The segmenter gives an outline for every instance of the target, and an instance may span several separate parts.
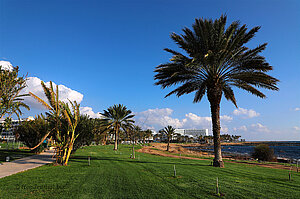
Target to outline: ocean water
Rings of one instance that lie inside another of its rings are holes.
[[[300,141],[290,141],[288,142],[270,142],[265,144],[268,144],[274,151],[274,155],[277,157],[281,157],[293,159],[300,159]],[[244,154],[251,155],[254,151],[254,145],[228,145],[224,146],[223,144],[222,148],[222,152],[227,152],[239,154]],[[205,148],[197,147],[198,148],[191,147],[191,148],[202,151],[213,151],[213,146],[203,149]]]
[[[277,157],[291,158],[294,159],[300,159],[300,145],[277,145],[275,146],[270,146],[274,151],[274,155]],[[254,147],[256,146],[249,146],[245,145],[240,146],[234,145],[230,145],[226,146],[222,146],[222,151],[226,152],[237,153],[246,154],[251,155],[254,151]]]

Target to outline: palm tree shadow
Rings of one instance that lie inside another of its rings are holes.
[[[92,160],[109,161],[126,162],[140,164],[158,164],[175,165],[173,164],[180,165],[184,165],[201,166],[209,166],[211,165],[197,164],[192,163],[176,162],[170,162],[152,161],[143,161],[135,159],[133,159],[127,158],[129,159],[114,157],[91,157],[91,162]],[[70,159],[70,160],[74,162],[81,162],[84,160],[88,161],[88,156],[75,156]]]

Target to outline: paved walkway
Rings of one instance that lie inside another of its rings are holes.
[[[3,162],[2,165],[0,163],[0,178],[2,178],[11,175],[27,170],[31,169],[50,163],[54,161],[54,158],[52,158],[54,151],[53,149],[51,150],[47,150],[47,151],[40,154],[27,157],[15,160],[16,161],[8,162]]]

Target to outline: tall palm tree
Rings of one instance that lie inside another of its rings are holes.
[[[133,112],[130,110],[128,110],[126,106],[119,104],[118,105],[114,105],[110,107],[102,113],[101,114],[103,117],[102,121],[107,122],[108,125],[107,128],[113,128],[115,133],[115,137],[114,150],[118,150],[118,142],[119,130],[129,123],[134,123],[134,121],[130,118],[133,118],[135,116],[131,114]]]
[[[245,44],[253,38],[260,27],[254,27],[248,31],[246,25],[242,25],[237,21],[233,22],[226,28],[227,17],[223,15],[218,19],[214,20],[208,19],[195,19],[192,29],[186,28],[183,29],[184,34],[179,35],[175,33],[170,34],[172,39],[185,53],[178,52],[167,48],[165,50],[173,55],[170,62],[157,66],[155,70],[155,84],[164,88],[179,84],[180,86],[166,95],[166,97],[174,94],[178,96],[195,92],[194,103],[200,102],[203,96],[206,94],[210,103],[214,141],[214,160],[213,165],[217,167],[224,167],[221,154],[220,133],[220,104],[223,93],[225,98],[233,103],[237,107],[236,101],[232,87],[240,88],[261,98],[267,97],[260,91],[256,88],[261,88],[273,90],[279,90],[276,85],[279,80],[265,73],[273,69],[263,56],[259,55],[266,47],[266,43],[252,49],[247,48]]]
[[[168,144],[167,145],[167,151],[169,151],[170,145],[170,139],[171,141],[173,134],[174,136],[175,130],[172,126],[168,125],[170,126],[165,127],[163,130],[164,133],[167,137]]]

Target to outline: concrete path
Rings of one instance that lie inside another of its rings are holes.
[[[52,148],[51,150],[47,150],[47,151],[40,154],[23,158],[15,160],[11,162],[4,162],[1,164],[0,165],[0,178],[1,178],[18,173],[26,170],[31,169],[50,163],[54,161],[54,158],[52,158],[54,151]]]

